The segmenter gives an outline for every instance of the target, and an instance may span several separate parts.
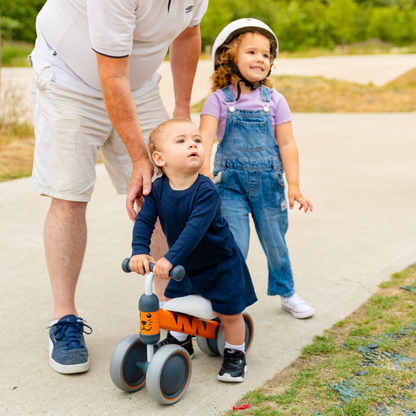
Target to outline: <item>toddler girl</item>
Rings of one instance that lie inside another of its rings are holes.
[[[255,19],[240,19],[228,25],[216,39],[212,52],[214,68],[213,81],[213,93],[206,101],[202,111],[200,129],[207,157],[200,172],[212,178],[216,184],[222,201],[222,211],[245,258],[247,257],[249,245],[249,212],[252,215],[257,233],[268,260],[268,295],[280,295],[283,309],[291,313],[297,318],[306,318],[314,315],[314,309],[295,293],[293,277],[285,236],[288,226],[287,202],[285,198],[283,172],[287,178],[289,207],[292,209],[296,200],[306,212],[313,209],[312,203],[302,195],[299,186],[298,150],[293,136],[291,123],[292,117],[287,103],[283,96],[272,88],[272,82],[268,79],[273,61],[278,53],[278,41],[272,30],[264,23]],[[215,157],[213,175],[210,169],[210,156],[215,137],[220,141]]]

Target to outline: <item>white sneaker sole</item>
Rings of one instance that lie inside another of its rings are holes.
[[[217,380],[219,380],[225,382],[242,382],[245,380],[247,371],[247,364],[244,369],[244,372],[242,376],[238,377],[233,377],[229,374],[225,373],[225,374],[221,376],[218,373]]]
[[[85,372],[89,370],[89,360],[87,360],[87,362],[81,364],[67,365],[63,365],[57,362],[52,358],[53,344],[50,338],[49,339],[49,363],[52,368],[57,372],[63,374],[73,374]]]
[[[308,318],[314,315],[315,313],[315,312],[314,308],[311,308],[310,310],[302,312],[297,312],[283,305],[282,306],[283,310],[284,310],[292,314],[295,318],[299,319],[303,319]]]

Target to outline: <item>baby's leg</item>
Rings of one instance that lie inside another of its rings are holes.
[[[243,345],[245,338],[245,325],[242,313],[235,315],[225,315],[217,313],[217,314],[221,321],[224,327],[225,337],[227,343],[234,345]]]
[[[235,315],[225,315],[217,313],[224,327],[225,337],[226,345],[225,343],[224,358],[219,374],[218,372],[217,380],[228,382],[243,382],[245,379],[247,368],[245,356],[245,325],[242,313]]]

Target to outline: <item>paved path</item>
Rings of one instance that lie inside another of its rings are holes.
[[[306,215],[297,211],[290,212],[289,244],[298,293],[314,305],[317,311],[315,318],[303,321],[296,320],[279,308],[278,298],[266,297],[266,262],[257,239],[253,234],[248,262],[259,299],[250,310],[256,325],[256,337],[249,359],[249,371],[246,383],[233,385],[217,382],[215,378],[221,362],[219,357],[208,357],[196,350],[193,379],[185,398],[172,407],[162,407],[150,401],[145,389],[133,394],[125,394],[114,387],[109,377],[108,366],[113,349],[124,336],[137,332],[137,300],[143,289],[143,278],[122,274],[119,263],[130,251],[131,224],[124,212],[124,198],[116,196],[102,165],[97,167],[98,180],[93,199],[88,209],[89,241],[76,299],[80,313],[94,329],[94,333],[87,337],[91,358],[91,370],[83,375],[63,376],[50,369],[47,360],[47,331],[52,305],[42,245],[42,228],[49,201],[29,189],[30,178],[0,184],[0,259],[1,269],[0,314],[2,333],[0,340],[0,406],[2,415],[100,415],[127,414],[141,411],[145,415],[212,415],[228,408],[246,392],[259,387],[297,357],[301,348],[336,321],[345,317],[362,304],[390,274],[416,261],[416,222],[414,210],[416,203],[416,114],[294,114],[294,125],[301,156],[301,190],[314,201],[315,212]]]
[[[298,293],[314,305],[318,313],[310,320],[296,320],[280,309],[278,298],[266,296],[267,266],[259,242],[253,233],[248,261],[259,300],[250,310],[256,325],[255,342],[248,358],[249,370],[246,382],[232,385],[217,382],[215,378],[221,363],[220,357],[207,357],[197,349],[192,382],[183,400],[171,407],[159,406],[152,402],[144,389],[134,394],[126,394],[114,387],[109,377],[108,366],[113,349],[122,338],[137,331],[137,301],[144,288],[142,277],[121,273],[120,262],[130,251],[131,224],[124,211],[124,197],[116,196],[102,165],[97,166],[98,179],[93,199],[88,209],[89,240],[77,295],[79,312],[95,330],[87,339],[91,358],[91,370],[83,375],[63,376],[50,369],[48,362],[46,327],[50,321],[52,302],[43,251],[42,230],[49,200],[30,190],[30,178],[0,183],[0,318],[2,333],[0,340],[0,415],[124,415],[140,411],[144,415],[212,415],[230,408],[246,392],[259,387],[297,357],[302,347],[327,328],[359,307],[390,274],[416,261],[416,217],[413,210],[416,205],[416,113],[402,114],[294,114],[294,128],[301,155],[301,182],[303,193],[313,200],[315,209],[311,215],[291,210],[288,240]],[[163,86],[164,101],[171,99]]]

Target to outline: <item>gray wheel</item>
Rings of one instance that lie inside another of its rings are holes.
[[[217,338],[213,339],[196,336],[197,345],[203,353],[209,356],[216,356],[220,354],[218,349],[217,342]],[[221,325],[219,318],[215,318],[214,320],[218,322]]]
[[[116,347],[113,352],[110,362],[110,375],[113,382],[120,390],[128,392],[134,392],[140,390],[146,384],[146,376],[141,365],[147,362],[147,347],[145,344],[141,343],[139,335],[130,335],[123,339]]]
[[[248,353],[252,345],[254,334],[254,326],[253,321],[251,317],[248,313],[244,311],[243,313],[243,317],[245,324],[245,344],[246,354]],[[225,341],[225,337],[223,325],[220,324],[217,335],[217,347],[219,352],[221,356],[224,356]]]
[[[192,370],[192,366],[191,359],[187,351],[183,348],[177,345],[167,345],[158,350],[153,357],[149,365],[147,372],[147,379],[146,384],[149,395],[156,401],[161,404],[173,404],[180,400],[186,391],[191,380]]]
[[[196,337],[198,347],[199,347],[202,352],[209,356],[214,356],[219,355],[219,353],[217,345],[217,341],[216,339],[212,339],[200,337]]]

